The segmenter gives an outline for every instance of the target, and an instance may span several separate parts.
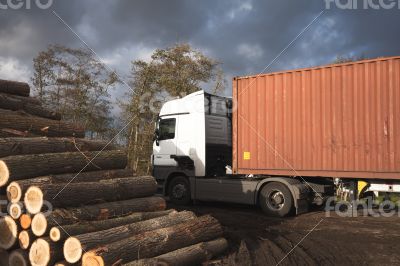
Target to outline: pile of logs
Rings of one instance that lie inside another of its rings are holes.
[[[164,199],[155,195],[158,186],[152,176],[136,176],[126,168],[127,162],[126,152],[105,142],[83,139],[85,133],[83,129],[63,121],[58,113],[49,111],[42,107],[38,101],[29,97],[29,86],[23,83],[0,80],[0,174],[0,266],[29,265],[39,266],[55,265],[195,265],[208,261],[224,252],[227,248],[227,242],[222,236],[223,232],[220,223],[211,216],[196,217],[194,213],[187,211],[166,210],[166,204]]]

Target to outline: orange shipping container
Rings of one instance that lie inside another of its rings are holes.
[[[233,114],[233,171],[237,174],[253,174],[299,176],[312,176],[358,178],[400,179],[400,57],[391,57],[334,65],[252,76],[233,78],[233,98],[235,103]]]

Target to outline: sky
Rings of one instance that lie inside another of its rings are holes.
[[[19,8],[14,7],[21,0],[0,0],[0,79],[9,79],[29,82],[32,75],[32,59],[50,44],[60,44],[75,48],[84,48],[88,46],[109,68],[114,69],[124,80],[129,75],[131,61],[139,59],[148,60],[155,49],[169,47],[178,42],[185,42],[190,44],[196,49],[221,62],[227,80],[226,95],[231,95],[231,77],[329,64],[338,56],[363,56],[369,58],[400,55],[400,0],[181,0],[96,0],[28,0]],[[119,85],[111,94],[114,100],[122,97],[128,88]],[[47,4],[44,9],[38,7]]]

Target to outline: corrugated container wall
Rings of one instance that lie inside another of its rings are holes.
[[[233,85],[234,108],[233,115],[233,171],[237,174],[254,174],[300,176],[311,176],[400,179],[400,56],[335,65],[253,76],[234,78]]]

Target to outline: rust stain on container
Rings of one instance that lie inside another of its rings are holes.
[[[391,57],[334,65],[252,76],[234,78],[233,85],[234,110],[233,115],[233,172],[239,174],[254,174],[300,176],[316,176],[354,178],[374,178],[389,179],[400,178],[400,57]]]

